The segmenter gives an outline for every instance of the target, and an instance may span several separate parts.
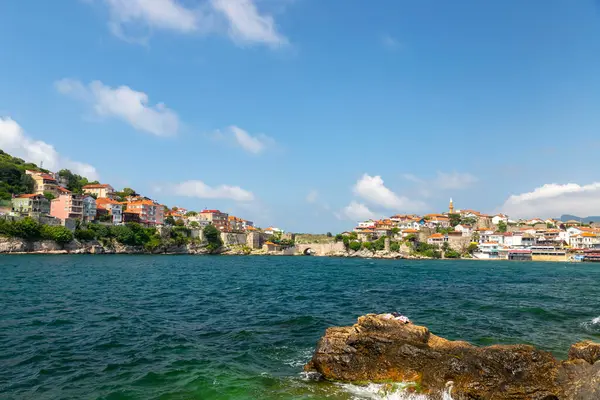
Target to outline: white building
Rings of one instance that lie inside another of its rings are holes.
[[[375,227],[376,223],[374,220],[371,219],[366,221],[360,222],[358,224],[358,228],[370,228]]]
[[[455,231],[457,232],[461,232],[463,237],[468,237],[472,236],[473,230],[472,226],[470,225],[464,224],[460,224],[455,227]]]
[[[501,222],[508,223],[508,216],[507,216],[503,214],[498,214],[492,217],[492,222],[494,225],[498,225]]]

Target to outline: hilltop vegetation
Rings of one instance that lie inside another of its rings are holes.
[[[44,172],[50,172],[35,165],[37,164],[26,162],[18,157],[14,157],[5,152],[0,149],[0,201],[9,201],[13,195],[32,193],[35,185],[32,177],[26,174],[25,170],[30,170]],[[58,175],[64,178],[67,182],[66,188],[76,193],[83,193],[82,187],[88,184],[99,183],[96,181],[89,182],[87,178],[73,173],[67,169],[58,171]]]
[[[10,200],[13,194],[31,193],[33,191],[34,183],[33,179],[24,172],[27,170],[46,171],[41,169],[36,165],[32,163],[28,163],[21,159],[10,155],[1,150],[0,151],[0,200]]]

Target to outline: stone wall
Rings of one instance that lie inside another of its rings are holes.
[[[304,254],[306,250],[310,249],[312,254],[319,256],[323,256],[347,251],[346,250],[342,241],[335,243],[326,243],[304,244],[299,244],[295,246],[295,252]]]
[[[228,246],[235,245],[246,245],[247,243],[246,233],[228,233],[224,232],[220,234],[223,241],[224,245]]]
[[[246,240],[246,245],[252,249],[259,249],[261,248],[263,243],[262,236],[260,232],[250,232],[246,234],[247,239]]]

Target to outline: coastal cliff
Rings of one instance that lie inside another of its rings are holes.
[[[584,342],[573,345],[569,352],[569,361],[559,361],[549,353],[527,345],[498,345],[486,347],[478,347],[462,341],[451,341],[433,334],[425,327],[390,319],[383,315],[368,314],[359,318],[354,326],[329,328],[319,342],[313,357],[305,367],[305,371],[317,373],[322,379],[349,382],[405,382],[413,384],[413,389],[428,394],[433,399],[442,399],[444,392],[452,396],[454,400],[480,399],[493,400],[585,400],[600,399],[600,362],[600,343]]]

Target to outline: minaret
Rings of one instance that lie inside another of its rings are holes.
[[[449,214],[453,214],[454,212],[454,207],[452,198],[450,198],[449,207]]]

